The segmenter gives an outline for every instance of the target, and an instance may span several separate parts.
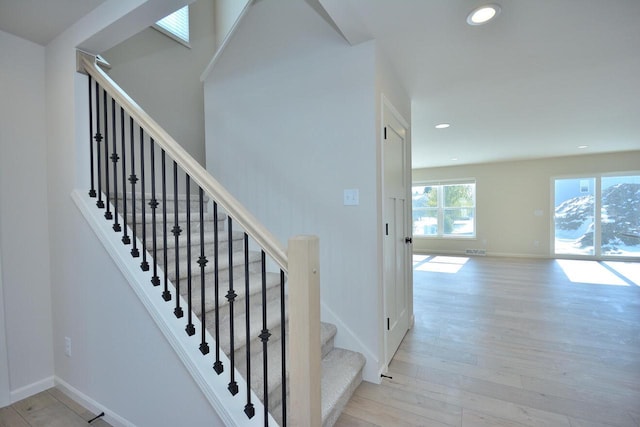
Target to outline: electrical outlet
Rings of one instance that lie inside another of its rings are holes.
[[[65,342],[65,354],[67,357],[71,357],[71,339],[70,337],[66,337],[64,338]]]

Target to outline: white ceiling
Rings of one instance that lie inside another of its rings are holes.
[[[335,0],[337,7],[327,9],[338,26],[358,38],[375,38],[387,59],[391,61],[412,100],[413,168],[640,149],[640,0],[496,0],[502,7],[501,14],[494,21],[482,26],[470,26],[465,22],[469,12],[488,1],[471,0]],[[449,129],[437,130],[433,126],[442,122],[452,123]],[[578,149],[577,145],[589,145],[587,149]],[[320,0],[326,7],[330,0]]]
[[[69,26],[104,2],[106,0],[0,0],[0,30],[10,33],[44,46],[52,40]]]
[[[483,26],[466,25],[466,14],[484,2],[480,0],[319,0],[337,5],[339,11],[327,9],[338,26],[362,39],[375,38],[384,54],[392,63],[412,100],[413,168],[640,149],[640,0],[497,0],[503,10],[496,20]],[[101,4],[105,0],[0,0],[0,29],[44,46],[72,23]],[[434,125],[441,122],[451,122],[450,129],[436,130]],[[578,149],[577,145],[588,145],[587,149]],[[344,21],[352,28],[344,28]]]

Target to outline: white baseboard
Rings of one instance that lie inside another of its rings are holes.
[[[60,378],[56,377],[55,380],[55,384],[57,388],[70,398],[90,411],[96,414],[103,412],[105,413],[104,420],[114,427],[136,427],[134,424],[103,405],[97,402],[88,396],[73,387]]]
[[[19,401],[51,388],[55,385],[53,376],[52,376],[20,388],[10,392],[11,405],[12,404]]]
[[[441,255],[464,256],[498,257],[501,258],[520,258],[543,259],[549,259],[554,258],[547,255],[537,254],[508,253],[496,252],[486,252],[482,255],[472,255],[468,254],[465,250],[440,250],[434,251],[418,250],[413,253],[419,255],[430,255],[434,256]]]

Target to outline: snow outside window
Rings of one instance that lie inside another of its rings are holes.
[[[640,257],[640,175],[611,176],[560,178],[554,180],[554,253],[558,255],[623,257]]]
[[[412,190],[413,235],[427,237],[475,237],[476,187],[475,181],[445,183],[432,184],[428,183],[422,184],[413,183]]]

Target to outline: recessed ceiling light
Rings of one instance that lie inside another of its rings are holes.
[[[588,145],[580,145],[576,148],[580,149],[584,149],[588,148]]]
[[[456,157],[451,158],[452,161],[456,161],[460,160]]]
[[[468,25],[481,25],[486,23],[498,16],[501,10],[500,6],[496,4],[488,4],[475,9],[468,15],[467,20]]]
[[[443,129],[451,127],[449,123],[440,123],[435,126],[436,129]]]

